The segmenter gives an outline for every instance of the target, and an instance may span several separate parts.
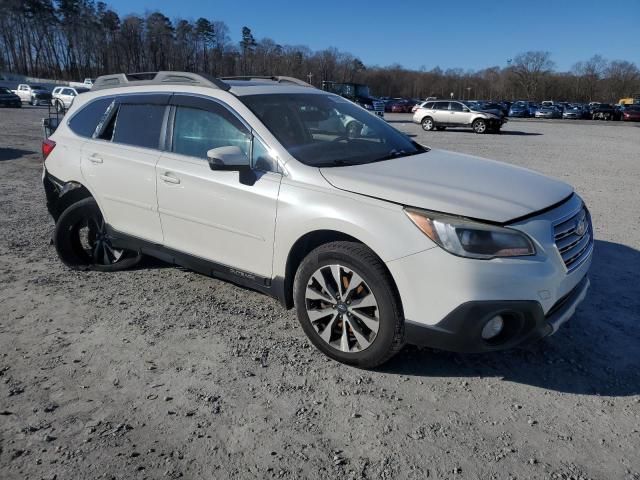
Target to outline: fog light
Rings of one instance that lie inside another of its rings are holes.
[[[496,315],[487,322],[484,326],[482,330],[481,335],[484,340],[489,340],[494,338],[499,335],[502,331],[504,326],[504,322],[502,316]]]

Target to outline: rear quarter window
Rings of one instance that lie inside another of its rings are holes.
[[[107,108],[114,99],[111,97],[104,97],[93,101],[80,108],[78,112],[74,114],[68,123],[70,129],[79,136],[91,138],[96,128]]]

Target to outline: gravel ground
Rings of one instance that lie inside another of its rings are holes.
[[[553,336],[527,349],[484,355],[460,355],[409,346],[381,370],[365,371],[334,363],[310,347],[294,315],[269,298],[223,282],[149,260],[136,270],[112,274],[70,272],[58,261],[49,240],[53,225],[45,209],[41,180],[39,121],[46,109],[0,110],[0,479],[175,478],[462,478],[639,479],[640,471],[640,128],[619,122],[511,121],[501,135],[476,135],[468,131],[424,132],[405,115],[388,115],[392,124],[431,146],[490,157],[528,167],[571,182],[591,207],[597,240],[590,294],[570,323]]]

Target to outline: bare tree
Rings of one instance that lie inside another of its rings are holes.
[[[249,27],[243,27],[240,42],[231,43],[228,26],[221,20],[201,17],[194,21],[178,18],[171,21],[162,12],[154,11],[141,16],[131,15],[121,18],[101,0],[0,0],[2,7],[0,18],[0,70],[33,76],[78,80],[106,73],[172,69],[202,72],[218,76],[239,75],[288,75],[312,81],[318,87],[323,80],[362,82],[368,84],[375,95],[423,98],[429,96],[448,98],[452,92],[458,98],[542,100],[548,98],[576,101],[597,99],[610,102],[640,92],[640,73],[637,65],[623,60],[609,61],[597,55],[574,65],[572,72],[555,72],[549,52],[524,52],[515,57],[511,66],[504,68],[497,66],[475,71],[441,68],[410,70],[396,64],[385,66],[366,65],[354,55],[334,48],[314,51],[303,45],[283,45],[268,37],[257,42]]]
[[[550,52],[542,51],[529,51],[517,55],[513,60],[511,71],[513,75],[522,87],[527,98],[534,98],[542,79],[552,71],[554,67],[554,62],[552,61]]]

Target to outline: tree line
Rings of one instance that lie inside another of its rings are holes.
[[[303,45],[282,45],[269,38],[256,39],[249,27],[243,26],[239,43],[232,43],[228,26],[222,21],[201,17],[194,21],[180,18],[172,20],[160,12],[121,17],[104,2],[89,0],[0,0],[0,71],[31,76],[75,81],[108,73],[171,70],[201,72],[216,76],[259,75],[284,75],[297,77],[320,87],[323,80],[367,83],[376,96],[424,98],[428,96],[487,99],[511,99],[589,101],[596,100],[613,102],[640,92],[640,71],[634,63],[623,60],[608,60],[598,55],[577,63],[567,72],[556,71],[550,52],[532,51],[518,54],[504,66],[495,66],[477,71],[441,68],[410,70],[399,65],[367,66],[359,58],[334,48],[314,51]]]

